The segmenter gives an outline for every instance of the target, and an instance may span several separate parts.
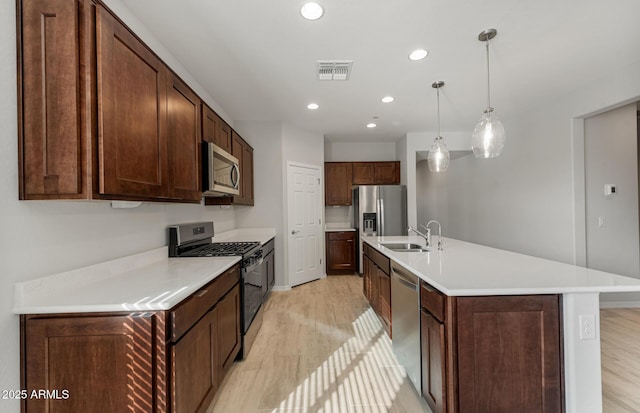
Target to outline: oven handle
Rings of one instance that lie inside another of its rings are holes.
[[[263,262],[263,257],[261,257],[258,261],[251,265],[243,269],[245,273],[247,273],[251,272],[256,268],[260,266]]]

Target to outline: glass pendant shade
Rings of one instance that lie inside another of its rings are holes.
[[[427,155],[428,167],[431,172],[444,172],[448,169],[450,158],[450,154],[442,136],[440,134],[440,115],[439,94],[440,88],[444,86],[444,81],[437,81],[432,84],[432,87],[436,89],[437,93],[437,123],[438,133]]]
[[[434,141],[428,153],[427,158],[429,170],[432,172],[443,172],[447,170],[450,160],[450,154],[448,149],[442,137],[438,136]]]
[[[505,139],[505,131],[501,121],[497,118],[491,105],[490,92],[490,69],[489,40],[495,37],[498,32],[494,29],[489,29],[482,32],[478,35],[478,40],[485,42],[487,69],[487,105],[483,115],[476,125],[472,135],[472,150],[476,158],[493,158],[501,155],[504,147]]]
[[[501,122],[491,109],[487,109],[477,124],[472,135],[472,147],[475,158],[493,158],[501,155],[504,147],[505,139],[505,131]]]

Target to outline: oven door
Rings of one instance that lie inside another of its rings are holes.
[[[246,260],[252,262],[248,265],[243,267],[242,272],[243,294],[243,334],[246,334],[262,303],[263,295],[264,273],[263,259],[260,252],[257,258]]]
[[[202,170],[203,192],[204,195],[239,195],[240,172],[238,159],[211,142],[202,142],[203,166]]]

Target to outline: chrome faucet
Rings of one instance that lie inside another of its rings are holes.
[[[421,225],[421,227],[425,229],[427,231],[427,235],[429,238],[427,241],[429,245],[431,241],[430,238],[431,232],[430,227],[429,229],[430,224],[434,223],[438,225],[438,250],[443,250],[443,244],[441,232],[441,225],[438,221],[434,220],[429,220],[426,225]]]
[[[407,232],[409,233],[413,231],[415,233],[425,239],[425,243],[426,247],[430,247],[430,229],[426,228],[427,233],[425,234],[419,231],[411,226],[409,226]]]

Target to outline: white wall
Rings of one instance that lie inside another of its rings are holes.
[[[325,161],[328,162],[332,161],[336,162],[365,161],[386,161],[397,160],[396,155],[396,144],[393,142],[337,142],[325,141]]]
[[[15,2],[3,0],[0,4],[0,74],[0,126],[0,222],[2,229],[0,236],[0,338],[0,390],[20,389],[19,350],[19,329],[18,316],[12,314],[14,283],[156,248],[167,244],[167,225],[200,220],[214,220],[216,232],[232,229],[236,226],[235,209],[222,210],[218,208],[183,204],[146,203],[134,210],[111,210],[109,202],[91,201],[80,202],[62,201],[18,201],[16,58]],[[203,92],[167,53],[161,52],[160,56],[183,76],[199,94]],[[11,413],[20,411],[18,401],[0,400],[0,411]],[[144,39],[160,52],[160,47],[144,34]],[[144,33],[143,29],[132,24],[137,33]]]
[[[447,192],[437,198],[448,202],[440,206],[446,209],[444,232],[448,236],[482,244],[565,262],[573,262],[577,246],[575,234],[579,232],[574,224],[580,208],[580,188],[573,185],[580,168],[574,169],[573,153],[574,149],[574,118],[582,118],[637,100],[640,95],[640,62],[626,67],[617,67],[612,61],[611,72],[603,79],[595,79],[578,90],[572,95],[550,99],[548,105],[530,108],[519,116],[503,120],[508,135],[503,155],[496,159],[479,160],[469,156],[454,160],[445,174],[446,186],[426,183],[425,196],[436,196],[433,191]],[[418,145],[408,133],[406,148],[408,179],[415,178],[415,161],[412,172],[412,158]],[[418,210],[410,211],[409,222],[416,219]],[[408,181],[409,194],[412,187]],[[469,134],[474,126],[469,125]]]
[[[254,207],[236,207],[236,215],[239,227],[250,228],[270,227],[276,229],[275,252],[275,286],[282,286],[288,285],[284,277],[284,248],[282,202],[283,196],[282,173],[282,141],[282,126],[280,121],[235,121],[235,128],[238,132],[254,149]]]
[[[638,198],[637,105],[635,103],[585,119],[585,170],[587,267],[634,277],[640,277],[640,256],[638,210]],[[608,198],[604,196],[604,184],[616,184],[617,195]],[[599,217],[603,217],[606,221],[604,228],[599,225]]]

